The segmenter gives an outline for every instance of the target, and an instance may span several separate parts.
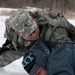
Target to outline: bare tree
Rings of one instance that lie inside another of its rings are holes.
[[[36,7],[37,6],[38,7],[42,7],[43,10],[46,6],[47,7],[51,10],[53,10],[53,8],[56,8],[57,10],[60,9],[62,10],[60,10],[62,14],[63,13],[67,13],[66,12],[68,8],[71,9],[75,10],[75,0],[0,0],[0,6],[13,7],[20,7],[25,6],[32,5]]]
[[[42,10],[43,11],[45,5],[44,2],[46,0],[41,0],[41,4]]]
[[[56,9],[57,7],[58,0],[56,0]]]
[[[64,1],[66,0],[62,0],[61,5],[61,13],[65,12],[64,11]]]
[[[3,0],[0,0],[0,2],[3,2]]]
[[[50,12],[52,10],[53,0],[50,0]]]
[[[65,0],[64,3],[64,12],[65,14],[68,8],[68,4],[69,0]]]

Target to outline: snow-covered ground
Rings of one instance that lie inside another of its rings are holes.
[[[0,68],[0,75],[28,75],[24,69],[23,68],[21,63],[22,61],[22,56],[21,58],[17,60],[6,66],[2,68]],[[6,39],[4,38],[5,26],[5,20],[10,17],[6,16],[0,16],[0,47],[1,47],[3,43],[4,43]],[[7,11],[11,11],[13,9],[4,8],[0,8],[0,12],[4,10]],[[75,25],[75,20],[69,19],[68,19],[70,23],[73,23],[71,24]]]

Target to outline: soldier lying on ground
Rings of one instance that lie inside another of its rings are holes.
[[[36,14],[32,13],[29,14],[32,15],[35,20],[36,21],[38,26],[39,26],[40,34],[40,39],[37,40],[37,41],[25,55],[23,59],[23,63],[22,61],[25,70],[31,75],[59,75],[57,74],[62,75],[70,75],[68,74],[74,75],[75,70],[74,66],[75,68],[74,64],[75,60],[74,61],[75,53],[75,27],[70,24],[64,17],[65,16],[60,15],[59,13],[53,12],[48,13],[42,12],[40,15],[39,12],[36,12]],[[27,39],[28,41],[28,38]]]
[[[5,62],[5,61],[8,63],[1,64],[2,66],[5,65],[9,64],[8,61],[11,62],[18,58],[15,57],[18,57],[19,59],[19,55],[22,54],[20,57],[25,54],[24,58],[22,63],[25,70],[31,75],[58,75],[56,74],[63,75],[67,75],[69,74],[74,75],[75,69],[74,70],[74,65],[75,59],[74,61],[75,53],[74,55],[75,49],[74,51],[75,47],[74,40],[75,42],[75,37],[71,37],[70,35],[74,36],[73,35],[75,34],[74,29],[75,29],[63,16],[58,13],[52,12],[48,13],[42,12],[37,12],[36,15],[32,13],[28,13],[27,11],[23,9],[24,10],[19,10],[10,17],[6,23],[9,25],[6,25],[6,31],[5,36],[14,48],[13,49],[15,50],[10,50],[5,52],[1,54],[1,58],[0,61]],[[9,54],[9,59],[3,59],[8,56]],[[13,58],[12,56],[13,53]],[[17,53],[18,52],[20,53]],[[12,58],[14,59],[11,59]]]

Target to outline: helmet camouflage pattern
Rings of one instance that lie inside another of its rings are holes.
[[[29,36],[36,30],[37,26],[36,22],[33,20],[32,19],[32,18],[29,14],[25,9],[19,9],[21,10],[17,10],[9,19],[9,26],[13,28],[16,33],[17,31],[20,35],[21,36],[24,38],[28,38],[26,37]]]

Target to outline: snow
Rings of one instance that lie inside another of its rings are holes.
[[[10,17],[0,16],[0,35],[1,33],[0,38],[0,48],[5,41],[4,35],[5,27],[5,19]]]
[[[2,68],[0,68],[0,75],[28,75],[24,69],[23,70],[22,63],[21,65],[22,59],[24,57],[20,57],[22,58],[18,59],[10,64]],[[0,16],[0,48],[4,42],[5,42],[6,38],[4,38],[5,26],[5,21],[8,17],[9,19],[9,16]],[[4,10],[9,12],[10,11],[14,9],[8,8],[0,8],[0,12],[4,11]],[[69,19],[67,20],[75,26],[75,20]],[[15,10],[16,10],[16,9],[15,8]],[[35,10],[36,10],[36,9],[35,8]]]
[[[74,20],[70,19],[68,19],[69,22],[75,26],[75,18]]]
[[[2,68],[0,68],[0,75],[28,75],[24,69],[23,68],[21,63],[22,59],[22,56],[21,58],[17,60],[6,66]]]

